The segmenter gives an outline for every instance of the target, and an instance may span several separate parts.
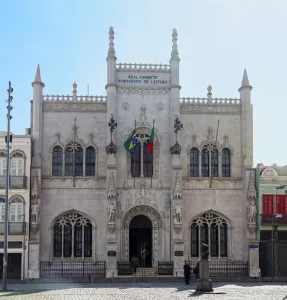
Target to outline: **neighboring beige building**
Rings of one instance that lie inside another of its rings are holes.
[[[28,262],[29,219],[30,197],[30,175],[31,153],[31,140],[30,135],[12,135],[12,140],[10,152],[10,165],[9,198],[8,252],[8,278],[23,279],[27,278]],[[6,184],[6,145],[5,140],[6,132],[0,132],[0,203],[1,207],[0,222],[0,265],[2,268],[3,260],[4,229]]]
[[[202,242],[208,243],[213,261],[236,261],[247,262],[249,258],[248,245],[255,242],[256,223],[248,224],[246,212],[254,188],[253,151],[253,114],[251,100],[251,88],[245,70],[238,99],[213,98],[211,85],[206,98],[181,98],[179,76],[180,71],[176,29],[172,34],[173,45],[169,65],[117,63],[114,45],[114,33],[112,27],[109,32],[110,41],[107,59],[107,73],[106,96],[78,96],[76,82],[71,96],[45,95],[39,65],[33,84],[32,118],[31,133],[33,144],[33,153],[31,174],[35,183],[32,187],[34,211],[34,226],[30,236],[29,251],[30,277],[47,276],[47,271],[54,270],[51,276],[63,276],[63,271],[75,277],[76,262],[87,261],[87,267],[92,268],[89,263],[102,261],[106,263],[108,277],[123,273],[118,266],[122,266],[134,256],[140,257],[142,247],[146,249],[145,267],[156,267],[159,261],[174,261],[173,273],[182,276],[184,260],[189,259],[196,262],[200,255]],[[125,148],[124,143],[133,132],[136,120],[135,148],[131,155]],[[153,150],[149,153],[147,144],[152,132],[153,120],[155,129]],[[112,116],[117,123],[112,136],[112,144],[109,124],[113,123]],[[176,140],[175,129],[178,129],[178,144]]]

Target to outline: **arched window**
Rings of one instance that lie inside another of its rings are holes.
[[[87,147],[86,150],[86,163],[85,170],[86,176],[95,176],[96,160],[96,153],[94,147]]]
[[[218,177],[218,173],[219,167],[218,160],[219,154],[218,150],[214,144],[212,143],[208,143],[203,147],[201,157],[201,172],[202,172],[201,176],[204,177]]]
[[[53,239],[53,253],[54,257],[70,258],[81,257],[92,257],[92,225],[90,220],[75,212],[71,212],[63,216],[56,220],[53,227],[54,238]]]
[[[2,196],[0,196],[0,222],[4,222],[5,220],[5,198]]]
[[[12,222],[23,222],[24,218],[24,204],[22,198],[18,197],[19,196],[15,196],[10,200],[9,217],[9,221]]]
[[[63,152],[61,147],[60,146],[56,146],[53,148],[52,161],[52,176],[62,176],[63,160]]]
[[[191,227],[191,257],[200,257],[202,243],[208,244],[211,257],[216,257],[218,258],[223,257],[227,257],[228,253],[227,252],[228,239],[227,232],[227,222],[222,218],[218,216],[213,213],[205,213],[205,214],[197,218],[192,222]]]
[[[11,164],[10,175],[13,176],[24,176],[24,155],[20,152],[13,152],[11,158]]]
[[[231,154],[229,149],[228,148],[224,148],[222,151],[222,177],[226,178],[231,177]]]
[[[136,146],[135,146],[133,151],[131,154],[131,173],[132,177],[140,177],[142,172],[144,177],[151,177],[153,174],[153,151],[149,152],[148,153],[147,141],[149,137],[149,135],[145,134],[138,134],[136,135],[137,141]],[[143,164],[141,161],[141,154],[143,151]]]
[[[65,150],[65,176],[83,176],[83,150],[80,144],[76,143],[74,146],[74,143],[69,143]]]
[[[0,176],[6,176],[6,154],[5,150],[0,150]]]
[[[191,148],[190,151],[190,177],[199,177],[199,150],[196,148]]]

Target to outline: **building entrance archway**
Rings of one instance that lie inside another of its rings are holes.
[[[152,242],[152,222],[147,216],[143,215],[138,215],[133,217],[130,223],[129,228],[129,257],[131,262],[132,257],[137,257],[141,266],[148,267],[152,267],[152,252],[153,254],[152,247],[153,247]]]

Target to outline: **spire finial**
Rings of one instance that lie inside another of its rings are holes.
[[[180,61],[178,49],[177,44],[177,42],[178,38],[177,40],[178,35],[177,31],[174,27],[172,34],[172,42],[173,42],[171,55],[170,62],[171,63],[173,61],[179,62]]]
[[[76,100],[77,98],[77,85],[75,81],[73,84],[73,100]]]
[[[250,85],[247,73],[247,71],[248,70],[244,69],[243,77],[241,86],[239,90],[243,88],[247,88],[252,89],[252,86]]]
[[[114,57],[115,55],[114,40],[114,30],[112,26],[109,29],[109,44],[108,57]]]
[[[208,95],[211,95],[212,93],[212,88],[210,84],[209,85],[207,88],[208,92]]]
[[[32,82],[32,86],[34,86],[34,84],[39,83],[44,87],[45,86],[43,82],[42,82],[40,69],[40,65],[38,63],[36,72],[35,77],[35,79],[33,83]]]

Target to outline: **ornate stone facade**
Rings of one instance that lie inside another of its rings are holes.
[[[135,242],[130,235],[131,226],[138,223],[151,232],[150,238],[140,245],[148,248],[151,267],[158,261],[175,261],[175,273],[181,276],[184,259],[198,260],[199,255],[197,251],[200,239],[195,240],[192,230],[203,230],[214,259],[248,261],[247,247],[248,243],[247,224],[253,224],[255,211],[250,205],[248,169],[253,163],[251,87],[245,72],[240,90],[240,99],[222,99],[212,98],[212,90],[209,85],[207,98],[180,98],[179,59],[176,29],[172,34],[172,50],[169,65],[116,63],[114,33],[112,27],[109,32],[109,47],[107,59],[107,73],[106,96],[77,96],[77,87],[74,82],[71,96],[43,96],[44,85],[38,68],[34,86],[32,126],[33,152],[32,171],[37,173],[39,184],[38,201],[41,219],[36,216],[37,209],[33,208],[32,218],[39,221],[39,228],[30,236],[34,242],[29,261],[35,262],[59,259],[59,254],[63,260],[91,260],[108,261],[107,277],[116,275],[117,261],[129,261],[132,253],[131,241]],[[94,225],[86,229],[81,222],[81,233],[76,225],[62,231],[57,224],[71,209]],[[60,232],[71,234],[73,243],[77,243],[78,236],[83,237],[91,244],[91,250],[79,247],[74,256],[57,239]],[[135,222],[138,216],[146,216],[152,225],[140,223],[142,219]],[[217,239],[214,231],[221,232],[221,243]],[[215,228],[210,222],[211,215],[217,223]],[[221,245],[221,251],[213,248],[216,243]],[[246,207],[248,207],[248,218],[246,218]],[[114,253],[112,257],[106,253]]]

